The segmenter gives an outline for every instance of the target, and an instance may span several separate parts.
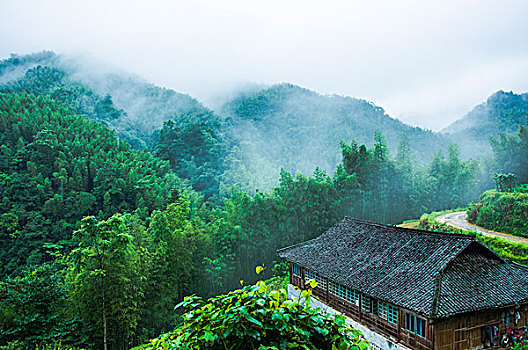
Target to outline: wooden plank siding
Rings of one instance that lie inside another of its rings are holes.
[[[396,343],[401,343],[413,349],[420,350],[433,350],[433,343],[434,329],[431,320],[427,320],[427,340],[421,337],[404,329],[404,313],[409,311],[398,307],[398,325],[394,324],[385,319],[361,309],[363,294],[360,293],[359,307],[356,305],[340,297],[329,292],[329,281],[327,281],[326,286],[322,287],[318,284],[312,291],[312,296],[329,306],[354,320],[366,326],[370,329],[386,337]],[[305,280],[290,273],[290,283],[295,286],[305,290]],[[304,277],[304,267],[300,267],[302,277]],[[293,271],[293,265],[290,261],[290,271]],[[387,303],[393,306],[393,304]]]
[[[421,350],[464,350],[482,346],[481,336],[482,328],[487,325],[496,325],[500,328],[498,336],[495,340],[495,344],[499,343],[506,330],[506,326],[517,328],[528,324],[528,303],[508,308],[486,310],[458,315],[441,319],[428,319],[409,310],[387,303],[392,306],[398,308],[398,324],[391,323],[386,319],[362,309],[362,300],[365,294],[359,293],[359,306],[329,292],[330,281],[328,280],[324,287],[318,284],[312,291],[312,295],[322,302],[336,310],[396,343],[400,343],[412,349]],[[409,313],[426,320],[426,339],[405,329],[405,313]],[[301,276],[296,276],[290,273],[290,284],[305,290],[305,267],[299,267]],[[501,312],[510,313],[510,324],[501,324]],[[517,324],[514,324],[515,313],[511,314],[515,311],[520,311],[521,317]],[[293,272],[293,265],[290,261],[290,272]]]
[[[528,318],[527,314],[528,302],[524,304],[507,308],[486,310],[459,315],[444,319],[438,320],[435,324],[435,350],[452,350],[450,349],[460,350],[471,349],[482,346],[482,327],[489,325],[495,325],[499,327],[498,336],[494,341],[497,346],[506,331],[506,326],[517,328],[528,325]],[[501,314],[504,312],[510,313],[510,322],[506,324],[501,324]],[[514,319],[516,311],[520,311],[521,319],[515,324]],[[514,314],[511,314],[512,310]]]

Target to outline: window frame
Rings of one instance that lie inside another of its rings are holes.
[[[370,296],[363,294],[361,296],[361,309],[363,310],[367,313],[372,313],[372,299]]]
[[[379,300],[375,298],[371,298],[371,311],[373,315],[378,316],[379,316]]]
[[[509,310],[505,310],[501,312],[501,319],[500,324],[503,325],[508,325],[512,323],[512,318]]]
[[[399,310],[398,308],[394,306],[389,304],[388,307],[388,316],[387,318],[388,322],[393,324],[397,326],[399,321]],[[392,322],[395,320],[397,322]]]
[[[427,320],[418,316],[416,316],[416,335],[417,335],[425,339],[427,338]],[[419,332],[420,330],[421,328],[423,331],[423,335]],[[423,324],[420,328],[420,323],[424,323]]]
[[[325,277],[309,269],[305,268],[305,279],[304,277],[305,283],[309,283],[312,279],[316,281],[317,283],[316,289],[317,288],[319,288],[324,290],[327,288],[328,284],[328,279]]]
[[[355,290],[349,288],[350,295],[347,294],[348,300],[353,304],[359,308],[360,306],[360,293]]]
[[[416,334],[416,315],[408,312],[405,312],[404,319],[404,329],[412,333]]]
[[[344,285],[329,279],[329,293],[342,299],[354,305],[359,306],[359,293],[353,289]]]
[[[380,318],[388,321],[388,303],[384,301],[378,300],[378,317],[380,317]]]
[[[293,276],[300,277],[301,277],[301,269],[300,265],[296,264],[297,263],[292,263],[292,272]],[[296,272],[297,269],[297,274]]]

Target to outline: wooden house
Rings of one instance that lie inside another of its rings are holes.
[[[483,347],[482,336],[492,328],[497,334],[495,345],[499,342],[507,327],[517,328],[527,324],[528,298],[528,267],[505,260],[468,235],[442,233],[395,227],[346,218],[315,239],[279,250],[278,255],[289,262],[290,272],[289,293],[294,294],[296,289],[305,289],[311,279],[316,279],[317,285],[313,290],[313,296],[321,303],[349,317],[353,325],[359,325],[384,340],[370,339],[374,347],[380,349],[477,349]]]

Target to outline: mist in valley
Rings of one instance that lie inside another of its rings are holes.
[[[187,295],[213,296],[275,276],[284,280],[288,269],[276,254],[278,249],[313,239],[346,217],[394,225],[410,219],[422,229],[443,230],[428,212],[466,210],[478,221],[496,223],[516,234],[525,230],[521,201],[507,216],[495,206],[525,195],[528,179],[528,48],[526,40],[528,3],[521,1],[486,2],[466,1],[341,2],[270,1],[265,4],[237,1],[77,2],[54,0],[43,3],[5,0],[0,5],[0,209],[0,287],[7,292],[0,296],[0,345],[53,349],[56,345],[74,348],[127,350],[171,330],[181,322],[181,309],[173,309]],[[526,248],[479,236],[475,238],[501,256],[526,265]],[[265,266],[261,275],[255,276],[255,266]],[[46,312],[35,312],[45,304]]]

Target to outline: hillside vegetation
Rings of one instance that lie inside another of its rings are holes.
[[[491,190],[487,191],[482,194],[478,203],[470,205],[467,211],[468,215],[468,221],[483,227],[496,231],[508,233],[519,236],[528,237],[528,187],[518,187],[514,192],[499,192],[495,190]]]
[[[182,324],[181,311],[172,308],[191,293],[206,298],[237,289],[242,278],[250,284],[256,282],[255,266],[264,265],[263,279],[285,273],[275,250],[317,237],[345,216],[393,224],[425,212],[465,206],[492,185],[494,172],[514,173],[526,184],[528,144],[526,128],[493,140],[488,160],[464,159],[456,145],[440,145],[446,149],[421,162],[416,149],[436,147],[437,134],[410,127],[388,117],[382,109],[362,100],[322,95],[291,85],[280,85],[239,96],[217,113],[168,90],[146,85],[135,78],[97,72],[91,77],[81,64],[47,52],[28,56],[14,56],[0,64],[0,347],[45,348],[61,342],[62,346],[102,349],[105,340],[110,350],[129,349]],[[523,249],[505,245],[500,253],[522,261]],[[499,248],[501,241],[485,243]],[[125,91],[130,78],[131,91]]]
[[[39,94],[44,93],[57,100],[68,103],[78,114],[93,119],[104,119],[110,128],[114,129],[119,137],[128,141],[134,149],[148,149],[157,139],[152,134],[163,127],[164,122],[171,120],[178,127],[190,125],[206,125],[217,129],[219,120],[212,112],[191,96],[150,84],[136,76],[118,71],[114,68],[92,62],[82,57],[69,57],[60,55],[47,51],[23,56],[14,55],[10,58],[0,62],[0,89],[15,92],[23,91]],[[92,113],[90,109],[97,111],[97,100],[103,100],[102,113],[105,108],[109,110],[104,118],[99,118],[98,113]]]
[[[519,126],[525,124],[528,107],[528,93],[518,94],[511,92],[498,91],[493,94],[483,103],[477,106],[466,115],[441,131],[449,136],[448,137],[451,142],[457,142],[460,146],[463,157],[475,156],[477,149],[480,154],[490,151],[489,137],[493,137],[497,138],[501,133],[508,134],[518,131]]]
[[[512,192],[500,192],[493,190],[487,191],[482,194],[478,203],[470,206],[468,210],[468,217],[469,221],[492,230],[504,232],[526,237],[528,236],[528,190],[526,184],[528,184],[528,130],[525,125],[521,125],[518,132],[507,135],[502,134],[499,141],[491,139],[492,148],[496,164],[495,168],[501,172],[511,174],[508,178],[516,180],[525,185],[514,189]],[[504,176],[499,175],[498,179]],[[501,189],[502,185],[497,188]]]
[[[167,207],[183,187],[182,183],[170,170],[169,164],[154,157],[148,153],[133,151],[126,142],[121,142],[105,127],[74,114],[72,109],[45,96],[37,96],[25,94],[0,93],[0,191],[2,198],[0,205],[0,276],[15,274],[26,264],[39,264],[49,259],[44,245],[68,241],[82,218],[87,215],[95,215],[101,218],[120,212],[137,212],[144,216],[149,215],[153,210]]]
[[[223,170],[223,161],[226,156],[227,141],[223,139],[220,133],[220,120],[213,113],[191,97],[151,85],[130,76],[113,73],[94,73],[95,77],[88,78],[81,66],[76,65],[60,56],[46,52],[17,59],[13,58],[2,62],[1,71],[5,76],[13,78],[0,87],[0,91],[8,93],[28,93],[48,96],[52,99],[67,104],[78,115],[104,124],[115,131],[116,136],[128,142],[132,148],[143,150],[147,149],[154,150],[159,157],[169,161],[175,173],[180,177],[189,181],[192,187],[203,194],[208,198],[214,196],[218,191]],[[126,111],[117,107],[114,100],[117,96],[120,105],[126,108]],[[112,96],[105,92],[111,92]],[[24,68],[28,69],[21,73]]]
[[[443,223],[436,221],[436,217],[443,214],[454,211],[460,211],[460,209],[455,209],[442,212],[435,212],[428,214],[423,214],[420,219],[417,226],[412,226],[415,228],[443,232],[462,233],[475,236],[475,238],[487,247],[495,252],[502,257],[516,262],[521,264],[528,265],[528,245],[510,241],[496,237],[490,237],[483,234],[471,231],[467,231],[453,227]]]
[[[444,137],[417,127],[412,127],[388,116],[382,108],[364,100],[334,95],[324,96],[291,84],[279,84],[248,95],[243,94],[224,105],[220,113],[227,119],[226,132],[237,141],[244,155],[249,161],[247,165],[252,171],[256,171],[268,176],[276,174],[281,167],[290,172],[312,173],[316,166],[328,172],[332,172],[340,161],[340,152],[339,145],[341,141],[348,143],[353,140],[359,144],[364,144],[369,147],[373,146],[373,136],[376,130],[380,132],[386,137],[389,148],[395,149],[404,138],[408,139],[411,149],[419,161],[424,163],[429,161],[434,153],[447,150],[448,142]],[[263,172],[258,169],[263,166],[276,171]]]
[[[438,152],[446,153],[450,142],[460,144],[460,158],[465,159],[481,155],[490,149],[488,137],[515,131],[522,122],[528,107],[526,94],[520,95],[500,91],[491,96],[485,104],[478,106],[463,119],[445,130],[451,135],[436,133],[407,125],[387,115],[382,108],[364,100],[333,95],[325,96],[291,84],[282,84],[259,89],[247,88],[214,112],[190,96],[150,84],[138,77],[81,57],[70,57],[48,52],[22,56],[14,55],[0,64],[0,91],[45,94],[72,107],[77,114],[104,123],[133,148],[150,150],[169,161],[178,176],[189,181],[194,189],[217,202],[235,185],[252,194],[255,190],[268,191],[277,185],[281,168],[293,173],[311,174],[317,167],[332,175],[341,159],[340,142],[374,145],[373,135],[377,131],[383,134],[390,149],[394,150],[406,139],[418,164],[427,165]]]

